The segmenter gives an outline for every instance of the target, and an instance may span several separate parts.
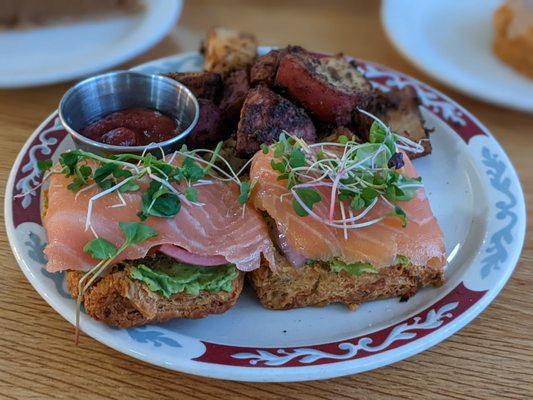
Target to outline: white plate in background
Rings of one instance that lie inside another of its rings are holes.
[[[497,7],[501,4],[501,0],[487,0],[483,1],[473,0],[449,1],[407,0],[384,0],[382,4],[382,23],[389,38],[399,51],[416,66],[437,80],[470,96],[498,105],[528,112],[533,112],[533,80],[519,73],[499,59],[492,51],[492,39],[493,33],[492,16]]]
[[[144,0],[145,9],[136,14],[91,20],[78,21],[66,24],[18,29],[0,29],[0,88],[13,88],[55,83],[79,78],[120,64],[142,53],[160,41],[174,26],[183,6],[183,0]]]

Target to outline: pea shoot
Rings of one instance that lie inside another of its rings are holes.
[[[91,286],[105,271],[111,264],[115,258],[130,246],[141,243],[153,237],[157,236],[157,232],[149,226],[139,222],[119,222],[119,229],[123,232],[125,239],[121,246],[117,248],[114,244],[105,239],[99,237],[90,241],[84,246],[83,251],[90,254],[95,260],[100,260],[91,270],[84,274],[78,283],[78,290],[76,316],[76,344],[78,343],[79,337],[79,325],[81,305],[84,294]]]

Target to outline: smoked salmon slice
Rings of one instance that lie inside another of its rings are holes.
[[[149,217],[144,223],[157,231],[158,235],[138,245],[130,246],[113,261],[143,259],[152,248],[162,245],[175,245],[193,254],[204,256],[221,256],[229,263],[235,264],[238,269],[248,271],[259,267],[262,255],[268,260],[273,261],[273,246],[269,236],[267,225],[257,211],[248,205],[244,210],[238,203],[239,189],[236,184],[217,181],[197,187],[198,199],[203,205],[186,204],[182,202],[180,211],[172,218]],[[97,187],[76,193],[66,188],[72,180],[60,174],[52,174],[48,194],[48,205],[43,223],[48,235],[48,244],[44,251],[48,258],[47,270],[51,272],[66,270],[89,270],[98,262],[82,250],[84,245],[95,237],[94,232],[85,229],[86,217],[90,198],[100,191]],[[141,208],[141,198],[143,190],[121,194],[125,202],[120,207],[121,200],[116,193],[105,196],[94,202],[91,220],[91,225],[95,233],[118,247],[124,240],[123,234],[119,229],[118,222],[130,222],[139,221],[137,214]]]
[[[311,260],[330,261],[335,258],[347,263],[364,262],[379,268],[394,265],[398,256],[407,257],[413,265],[438,268],[445,265],[446,259],[442,232],[432,212],[424,188],[418,188],[412,200],[396,203],[406,212],[408,224],[403,228],[401,219],[392,216],[372,225],[355,229],[345,230],[329,226],[310,216],[298,216],[291,205],[292,196],[286,186],[286,181],[278,181],[279,173],[272,169],[273,151],[266,154],[259,152],[254,156],[250,172],[250,179],[255,185],[251,198],[254,205],[257,209],[267,212],[277,223],[277,227],[285,236],[293,250]],[[322,218],[326,219],[330,209],[330,187],[316,189],[321,192],[322,201],[314,205],[313,211]],[[368,221],[382,216],[391,211],[391,206],[380,199],[376,205],[360,222]],[[418,177],[417,171],[404,153],[405,165],[402,172],[409,177]],[[337,206],[336,218],[341,217]]]

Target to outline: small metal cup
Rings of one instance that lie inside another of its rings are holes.
[[[190,90],[183,85],[169,78],[157,75],[151,75],[129,71],[117,71],[99,75],[83,80],[68,90],[64,95],[59,104],[59,117],[64,127],[72,137],[77,147],[98,154],[108,155],[118,153],[127,153],[138,154],[148,151],[154,154],[161,154],[160,148],[169,153],[176,150],[196,125],[199,117],[199,106],[197,100]],[[180,133],[173,138],[165,141],[144,146],[121,146],[105,144],[88,138],[81,134],[84,128],[111,113],[133,107],[143,107],[159,111],[173,118],[177,121]]]

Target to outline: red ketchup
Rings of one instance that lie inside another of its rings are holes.
[[[91,124],[82,131],[83,135],[93,140],[107,144],[121,146],[141,146],[166,141],[176,136],[179,132],[177,122],[168,116],[163,114],[158,111],[146,108],[130,108],[123,110],[114,112]]]

